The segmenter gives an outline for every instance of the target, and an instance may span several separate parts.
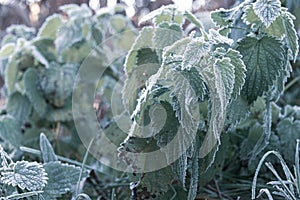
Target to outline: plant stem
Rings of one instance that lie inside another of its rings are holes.
[[[289,82],[285,87],[284,92],[285,92],[296,83],[300,80],[300,76],[295,77],[291,82]]]

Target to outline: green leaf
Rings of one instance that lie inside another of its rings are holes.
[[[207,67],[203,68],[202,74],[206,84],[209,90],[210,94],[211,114],[209,121],[209,126],[208,131],[200,148],[199,153],[200,158],[204,157],[212,151],[213,151],[216,144],[220,145],[220,135],[224,125],[226,113],[226,109],[229,102],[234,85],[235,80],[234,73],[234,66],[230,62],[230,58],[223,58],[221,59],[217,59],[214,64],[208,62]],[[207,61],[214,62],[209,60],[212,60],[216,58],[211,58]]]
[[[166,85],[171,91],[171,98],[175,100],[173,104],[173,108],[176,113],[176,117],[178,118],[179,122],[184,130],[185,130],[186,134],[191,135],[195,134],[198,128],[199,118],[200,117],[198,103],[198,98],[193,88],[190,84],[189,80],[187,79],[177,71],[171,70],[166,74],[167,80],[172,80],[171,82],[167,82]],[[200,92],[204,94],[204,91]]]
[[[44,163],[48,163],[54,161],[58,161],[57,156],[55,154],[51,144],[50,143],[44,133],[41,133],[40,136],[40,147],[42,156]]]
[[[179,25],[181,25],[182,24],[184,20],[183,15],[174,5],[170,5],[166,6],[162,6],[162,7],[151,12],[143,17],[139,22],[139,24],[152,20],[156,26],[164,22],[171,22],[176,23]]]
[[[44,165],[43,165],[49,177],[48,182],[46,186],[43,191],[45,192],[41,195],[47,200],[51,200],[56,197],[58,197],[72,190],[72,187],[77,183],[80,173],[81,169],[72,165],[64,164],[58,161],[54,162],[45,163]],[[88,175],[84,172],[83,177],[85,177]]]
[[[280,139],[280,149],[283,149],[280,152],[286,160],[287,160],[292,163],[293,163],[294,159],[294,156],[290,153],[295,149],[296,145],[296,139],[299,139],[300,137],[300,120],[292,120],[294,119],[289,117],[284,119],[277,124],[276,130],[278,135]]]
[[[243,9],[244,12],[241,18],[245,24],[250,25],[254,25],[252,24],[259,25],[260,22],[261,24],[261,22],[259,18],[255,12],[254,11],[253,4],[252,4],[245,6]]]
[[[150,172],[146,173],[143,175],[136,174],[134,178],[131,174],[130,179],[131,181],[138,182],[139,180],[138,190],[143,188],[144,187],[148,189],[146,190],[152,194],[155,194],[164,193],[168,191],[169,186],[171,183],[174,177],[174,175],[170,166],[169,166],[153,172]],[[138,177],[142,176],[141,177],[141,178]]]
[[[0,58],[3,59],[7,58],[11,55],[12,55],[15,49],[15,44],[13,43],[8,43],[4,45],[3,45],[1,49],[0,50]]]
[[[195,151],[193,156],[192,157],[191,162],[190,175],[191,177],[189,189],[188,193],[187,200],[194,200],[196,198],[198,189],[198,185],[199,171],[199,161],[198,163],[199,158],[198,155],[199,151]]]
[[[67,104],[62,107],[56,108],[58,107],[52,107],[48,109],[47,116],[47,120],[51,121],[52,122],[68,122],[73,120],[72,105],[72,104],[68,102]]]
[[[171,45],[175,42],[183,37],[183,33],[182,29],[178,24],[172,23],[168,23],[164,22],[166,23],[161,23],[159,26],[154,29],[154,33],[153,40],[155,47],[158,51],[163,50],[165,46],[166,47]]]
[[[51,61],[55,61],[57,58],[57,53],[55,48],[54,41],[51,39],[43,38],[39,38],[33,41],[35,42],[32,43],[36,48],[39,53],[44,56],[44,58],[50,62]]]
[[[27,70],[26,71],[23,78],[25,90],[25,93],[33,106],[34,110],[38,113],[40,117],[43,117],[45,115],[47,108],[47,104],[45,100],[37,89],[37,79],[38,81],[37,73],[35,69],[32,68]]]
[[[16,92],[9,96],[9,97],[6,108],[8,113],[13,116],[16,120],[22,124],[27,121],[28,121],[28,118],[31,113],[32,109],[32,107],[31,103],[27,97],[23,95],[18,92]]]
[[[246,74],[246,67],[242,59],[242,55],[239,52],[232,49],[229,49],[226,54],[226,57],[230,58],[230,65],[231,63],[234,67],[234,71],[235,79],[234,87],[232,93],[232,98],[235,99],[240,93],[245,82]]]
[[[200,39],[198,40],[192,40],[187,46],[185,51],[183,55],[183,69],[189,69],[193,66],[197,66],[204,58],[204,57],[207,53],[208,49],[207,46],[206,48],[204,42]]]
[[[64,50],[70,47],[76,43],[81,41],[83,39],[82,36],[82,31],[81,27],[74,25],[76,24],[70,24],[72,25],[67,25],[61,26],[59,30],[57,30],[56,35],[55,45],[57,50],[58,54],[61,54],[63,51]]]
[[[9,171],[3,170],[1,173],[1,181],[5,184],[11,185],[15,188],[17,186],[23,190],[26,189],[30,191],[34,191],[43,189],[47,183],[47,174],[44,169],[42,165],[37,163],[38,162],[17,161],[12,168],[12,171],[8,170]]]
[[[253,8],[256,15],[257,15],[267,28],[271,25],[273,21],[275,21],[278,16],[280,16],[280,14],[281,2],[278,0],[271,0],[273,1],[267,0],[258,0],[253,4]]]
[[[17,81],[17,77],[19,70],[17,63],[17,59],[16,54],[9,59],[8,64],[5,70],[5,74],[4,79],[5,77],[5,83],[9,94],[13,93],[16,89],[15,90],[15,85]]]
[[[226,10],[222,8],[211,12],[210,16],[212,20],[218,28],[219,27],[224,27],[231,26],[236,19],[240,14],[244,5],[243,3],[240,5],[228,10]]]
[[[0,117],[0,136],[1,138],[4,142],[9,144],[16,148],[19,148],[20,145],[22,140],[22,134],[20,129],[20,125],[17,121],[17,120],[12,117],[7,115],[4,115]]]
[[[284,68],[284,64],[286,59],[283,54],[284,50],[280,41],[272,37],[264,36],[261,38],[247,37],[238,42],[237,50],[243,55],[243,60],[245,64],[247,69],[246,74],[246,80],[242,92],[247,98],[252,103],[258,96],[262,96],[266,92],[268,92],[274,81],[280,73],[280,71]]]
[[[153,37],[153,28],[149,27],[144,27],[140,32],[138,37],[137,37],[128,54],[127,55],[125,63],[125,70],[127,74],[131,74],[130,73],[136,66],[138,50],[142,49],[146,49],[153,48],[153,43],[151,38]]]
[[[45,69],[40,73],[39,74],[39,87],[45,98],[53,105],[57,107],[63,107],[65,104],[67,100],[71,95],[75,78],[77,66],[76,64],[65,64],[61,66],[59,64],[55,63],[51,63],[49,67],[50,68]]]
[[[56,33],[61,25],[62,25],[62,19],[60,15],[59,14],[55,14],[50,16],[49,16],[45,21],[39,30],[38,34],[38,37],[44,37],[54,39],[56,38]]]
[[[287,11],[286,11],[281,14],[281,15],[283,23],[285,30],[286,39],[289,50],[291,55],[291,59],[295,62],[296,59],[298,55],[299,51],[298,39],[298,35],[295,29],[293,21],[295,18],[292,14]]]

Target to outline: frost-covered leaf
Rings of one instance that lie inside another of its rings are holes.
[[[180,70],[181,75],[188,81],[191,87],[194,91],[197,97],[200,101],[203,101],[207,94],[207,89],[204,81],[198,72],[196,68],[192,68],[189,70]]]
[[[224,58],[220,60],[217,60],[215,64],[213,65],[215,66],[214,68],[215,78],[217,90],[220,95],[220,97],[224,95],[226,97],[227,103],[229,103],[234,88],[235,82],[235,66],[231,64],[231,60],[228,58]],[[223,91],[225,91],[225,92],[223,95]]]
[[[14,52],[15,48],[15,44],[13,43],[8,43],[4,45],[3,45],[0,50],[0,59],[4,59],[7,58]]]
[[[32,68],[27,70],[26,71],[23,78],[23,80],[25,89],[25,93],[33,106],[33,107],[38,114],[42,117],[46,112],[47,108],[47,104],[45,100],[40,93],[37,88],[37,79],[38,81],[37,73],[35,69]]]
[[[77,181],[78,181],[81,169],[72,165],[64,164],[58,161],[54,162],[45,163],[44,165],[43,165],[48,175],[48,182],[46,186],[43,190],[45,192],[41,195],[47,200],[52,200],[52,199],[68,192],[72,190],[72,186],[76,185]],[[83,173],[83,178],[87,176],[87,173]]]
[[[238,42],[237,50],[243,55],[243,60],[245,64],[247,69],[246,74],[246,80],[242,92],[247,98],[250,102],[254,101],[257,97],[262,95],[270,89],[280,72],[284,68],[284,64],[286,59],[283,54],[284,50],[280,41],[272,37],[266,36],[261,37],[263,38],[247,37]]]
[[[5,184],[11,185],[15,188],[17,186],[23,190],[26,189],[30,191],[40,190],[44,188],[47,183],[47,174],[44,169],[42,165],[37,163],[38,162],[17,161],[14,165],[12,169],[12,171],[8,170],[7,171],[5,170],[1,172],[1,181]]]
[[[144,88],[147,80],[151,76],[156,73],[160,66],[159,59],[158,55],[153,47],[152,37],[153,37],[153,28],[144,27],[140,33],[131,49],[128,54],[125,63],[125,70],[127,75],[127,79],[125,80],[125,84],[123,89],[122,94],[123,103],[126,109],[128,109],[131,113],[135,109],[139,92]]]
[[[249,110],[249,106],[247,101],[240,95],[235,98],[237,99],[232,100],[228,106],[227,112],[226,125],[227,125],[231,128],[234,128],[238,123],[244,119],[250,114]]]
[[[294,62],[295,61],[298,55],[299,51],[298,38],[297,33],[294,26],[293,20],[295,20],[295,18],[292,14],[287,11],[284,11],[281,16],[285,30],[286,39],[289,50],[291,53],[291,58]]]
[[[226,110],[233,90],[235,79],[234,70],[234,66],[230,63],[230,59],[226,58],[216,60],[215,63],[211,63],[214,58],[210,58],[207,62],[206,67],[203,69],[202,74],[209,91],[211,114],[209,121],[209,126],[208,131],[200,148],[199,153],[200,158],[204,157],[208,154],[215,149],[215,145],[220,143],[220,135],[224,125],[226,114]]]
[[[7,86],[8,93],[13,93],[15,90],[15,86],[17,79],[17,77],[19,70],[17,62],[17,59],[15,55],[9,58],[8,64],[5,69],[5,77],[4,75],[5,80],[6,88]]]
[[[61,27],[60,28],[56,33],[56,37],[55,44],[58,54],[60,54],[64,51],[63,50],[70,47],[74,44],[82,40],[82,31],[81,27],[77,26],[70,24],[72,25],[65,25]]]
[[[299,139],[300,137],[300,120],[293,120],[293,118],[285,118],[277,124],[276,130],[280,139],[281,147],[280,147],[283,151],[281,152],[285,159],[286,159],[292,163],[293,163],[294,159],[294,155],[290,153],[294,151],[294,149],[296,145],[296,139]]]
[[[245,24],[250,25],[254,24],[257,25],[260,23],[260,20],[256,13],[254,11],[253,4],[252,4],[245,6],[243,9],[244,12],[241,18]]]
[[[147,191],[151,193],[152,194],[161,194],[167,192],[170,184],[171,184],[174,177],[174,175],[170,166],[161,169],[153,172],[149,172],[142,175],[138,174],[134,176],[131,175],[130,178],[131,181],[137,182],[139,181],[138,187],[136,188],[138,193],[139,189],[147,188]]]
[[[50,143],[44,133],[41,133],[40,136],[40,147],[42,156],[44,163],[47,163],[53,161],[58,161],[57,156],[55,154],[51,144]]]
[[[67,14],[70,19],[73,20],[80,18],[88,18],[92,16],[92,12],[90,8],[86,5],[88,4],[83,4],[79,5],[75,4],[65,4],[67,5],[60,6],[59,9],[65,13],[66,14]]]
[[[153,40],[155,47],[158,51],[161,50],[163,50],[163,48],[171,45],[175,42],[183,37],[183,33],[182,29],[178,24],[172,23],[168,23],[164,22],[154,29],[154,35]]]
[[[49,68],[44,69],[39,73],[39,77],[38,84],[40,90],[44,97],[53,105],[57,107],[63,107],[65,104],[68,98],[71,96],[74,82],[76,74],[77,66],[76,64],[68,64],[60,65],[57,63],[51,63],[49,67]]]
[[[60,15],[56,14],[49,16],[45,21],[39,30],[38,35],[40,37],[44,37],[54,39],[56,38],[56,33],[58,29],[62,24],[62,20]]]
[[[13,116],[16,120],[22,124],[27,121],[28,121],[28,118],[31,113],[32,109],[32,107],[31,103],[27,97],[23,95],[18,92],[16,92],[9,96],[9,97],[6,108],[8,113]]]
[[[166,85],[171,91],[171,97],[175,100],[173,104],[173,108],[176,112],[176,115],[184,131],[188,134],[195,134],[198,128],[198,121],[200,116],[199,112],[198,103],[198,98],[194,89],[190,84],[189,80],[178,71],[172,70],[170,70],[167,74],[167,79],[172,81],[168,83],[167,81]],[[204,91],[201,92],[204,93]]]
[[[216,26],[221,27],[227,26],[232,24],[233,20],[233,17],[237,11],[236,10],[235,8],[228,10],[226,10],[222,8],[221,9],[214,11],[212,11],[210,15],[211,15],[211,19],[212,19]]]
[[[184,20],[183,13],[182,13],[173,5],[170,5],[166,6],[162,6],[162,7],[151,12],[143,17],[139,22],[139,24],[152,20],[153,21],[155,25],[159,25],[160,23],[167,22],[171,22],[176,23],[179,25],[181,25],[182,24]]]
[[[199,148],[197,148],[198,150],[195,151],[193,157],[192,155],[190,166],[191,164],[190,171],[190,175],[191,177],[189,189],[188,193],[187,200],[194,200],[196,198],[198,189],[199,171],[199,159],[198,155],[199,151]]]
[[[9,144],[16,148],[19,148],[20,145],[22,140],[22,134],[20,129],[20,125],[16,119],[12,117],[7,115],[4,115],[0,117],[0,137],[4,142]]]
[[[183,64],[182,68],[185,69],[189,69],[193,66],[195,66],[199,65],[200,62],[207,53],[207,49],[208,50],[203,41],[199,39],[200,40],[192,40],[187,46],[185,51],[183,55]]]
[[[52,39],[44,38],[37,38],[39,39],[35,39],[32,44],[33,45],[35,46],[38,52],[44,56],[44,58],[50,62],[51,61],[53,61],[57,59],[57,53],[55,48],[54,41]]]
[[[136,66],[137,58],[138,51],[142,49],[152,49],[153,47],[152,36],[153,38],[153,28],[149,27],[144,27],[140,32],[134,43],[131,48],[131,49],[127,55],[125,63],[125,69],[126,73],[130,73]]]
[[[232,98],[236,98],[240,93],[245,82],[246,74],[246,67],[242,59],[242,55],[239,52],[232,49],[229,49],[226,54],[226,57],[230,58],[230,65],[231,63],[234,67],[235,80],[234,87],[232,93]]]
[[[280,14],[281,2],[278,0],[257,0],[253,5],[254,11],[255,13],[260,19],[264,24],[267,27],[269,27],[272,22],[276,20],[276,19]]]

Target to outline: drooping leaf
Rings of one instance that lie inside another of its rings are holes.
[[[48,175],[48,182],[45,188],[43,189],[44,193],[40,195],[42,195],[46,200],[52,200],[52,199],[68,192],[72,190],[72,186],[76,185],[77,182],[79,178],[79,176],[81,169],[72,165],[64,164],[58,161],[53,162],[45,163],[43,166]],[[85,177],[88,175],[84,172],[83,177]]]
[[[40,147],[42,156],[44,163],[48,163],[54,161],[58,161],[57,156],[55,154],[51,144],[50,143],[44,133],[41,133],[40,136]]]
[[[42,190],[45,186],[47,183],[47,174],[44,169],[42,165],[35,162],[21,161],[17,161],[14,165],[12,169],[12,171],[5,171],[5,170],[1,172],[1,181],[5,184],[11,185],[14,187],[18,186],[18,187],[22,189],[26,189],[30,191]]]
[[[230,65],[231,63],[234,67],[235,80],[234,87],[232,93],[232,97],[233,99],[237,97],[240,93],[245,82],[246,74],[246,67],[242,59],[242,55],[239,52],[232,49],[229,49],[227,53],[226,52],[226,57],[229,57],[230,59]]]
[[[23,95],[18,92],[16,92],[9,96],[9,97],[6,108],[8,113],[13,116],[16,120],[22,124],[26,121],[31,113],[32,109],[32,107],[31,103],[27,97]]]
[[[167,79],[172,80],[170,83],[167,83],[167,87],[170,88],[171,92],[171,97],[176,100],[173,104],[173,108],[176,112],[176,115],[182,127],[186,132],[188,134],[193,134],[197,131],[198,125],[198,121],[200,116],[199,112],[198,103],[198,98],[194,89],[190,84],[189,80],[187,79],[177,71],[173,70],[170,70],[167,74]],[[204,93],[203,90],[202,93]]]
[[[4,115],[0,117],[0,136],[1,138],[4,142],[9,144],[16,148],[19,148],[20,145],[22,140],[22,134],[20,129],[20,125],[17,121],[17,120],[12,117],[7,115]]]
[[[234,66],[230,63],[230,59],[226,58],[221,59],[223,60],[218,60],[213,64],[207,64],[202,73],[206,84],[210,93],[211,115],[209,121],[209,126],[208,131],[200,148],[199,153],[200,158],[204,157],[212,151],[219,149],[214,146],[220,143],[220,135],[224,125],[226,113],[227,106],[231,97],[231,94],[233,90],[235,80],[234,73]]]
[[[38,81],[37,73],[35,69],[32,68],[27,70],[26,71],[23,78],[25,90],[25,93],[33,106],[33,107],[38,114],[42,117],[46,112],[47,108],[47,104],[45,100],[40,93],[37,88],[37,79]]]
[[[278,0],[271,0],[273,1],[267,0],[258,0],[253,4],[253,8],[255,13],[260,19],[264,24],[267,27],[269,27],[272,22],[276,20],[276,19],[280,14],[281,2]]]
[[[272,85],[274,81],[280,73],[280,71],[284,68],[284,64],[286,59],[283,54],[284,50],[280,41],[272,37],[264,36],[261,38],[247,37],[238,42],[237,50],[243,55],[243,60],[245,64],[247,69],[246,74],[246,80],[242,92],[247,98],[252,103],[257,97],[262,95],[269,90]]]
[[[289,46],[289,50],[291,53],[291,58],[294,62],[295,61],[298,55],[299,51],[298,39],[298,35],[295,29],[293,21],[295,18],[292,14],[287,11],[284,12],[283,11],[281,16],[285,30],[286,37],[288,48]]]
[[[195,151],[193,157],[192,155],[191,162],[190,175],[191,177],[189,189],[188,193],[187,200],[194,200],[196,198],[198,189],[199,171],[199,161],[198,163],[199,158],[198,156],[199,150]]]

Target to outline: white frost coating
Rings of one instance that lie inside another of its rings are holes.
[[[253,5],[254,11],[255,13],[267,28],[272,24],[272,22],[276,20],[276,19],[280,14],[281,2],[278,0],[257,0]]]
[[[17,186],[22,189],[26,189],[30,191],[34,191],[36,190],[43,189],[47,183],[48,177],[47,179],[47,174],[44,169],[43,166],[36,162],[18,161],[15,165],[13,169],[13,171],[9,171],[3,172],[0,174],[2,175],[1,180],[4,184],[12,185],[13,187]]]

